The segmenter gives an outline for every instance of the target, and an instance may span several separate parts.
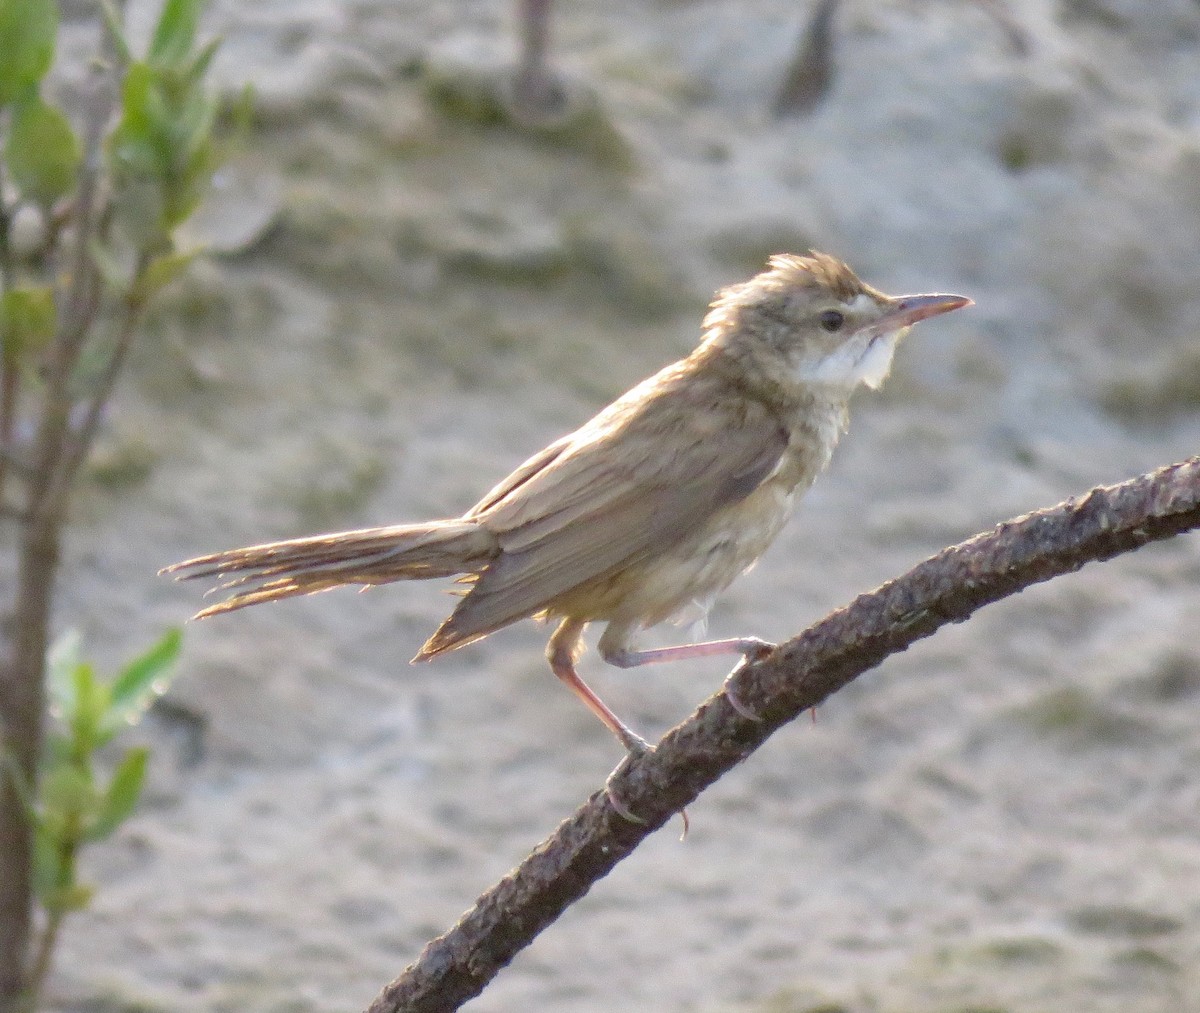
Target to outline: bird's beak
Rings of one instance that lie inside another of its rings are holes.
[[[880,333],[895,331],[905,329],[922,320],[974,304],[972,299],[957,295],[931,294],[895,297],[891,300],[891,304],[881,318],[876,321],[873,329]]]

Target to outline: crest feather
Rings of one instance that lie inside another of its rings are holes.
[[[833,256],[816,251],[810,251],[807,255],[775,254],[769,259],[769,270],[765,273],[768,277],[773,276],[788,287],[820,287],[831,291],[839,300],[849,303],[859,295],[870,291],[845,262]]]

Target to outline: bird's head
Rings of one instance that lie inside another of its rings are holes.
[[[889,373],[896,344],[916,322],[972,304],[972,300],[958,295],[931,294],[891,297],[862,282],[846,264],[836,258],[815,251],[806,256],[780,254],[772,257],[767,269],[749,281],[723,290],[711,307],[704,324],[707,341],[748,343],[781,362],[791,382],[820,385],[849,392],[861,383],[877,389]]]

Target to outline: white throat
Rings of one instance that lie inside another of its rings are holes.
[[[851,391],[861,383],[872,389],[877,389],[890,372],[896,346],[907,328],[874,336],[868,333],[853,336],[832,352],[818,360],[801,362],[797,373],[801,381],[839,387]]]

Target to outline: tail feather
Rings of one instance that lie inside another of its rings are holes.
[[[182,579],[219,578],[214,591],[234,591],[226,600],[199,611],[197,619],[261,603],[353,584],[368,586],[408,579],[425,579],[480,572],[499,550],[494,536],[473,520],[448,520],[428,523],[363,529],[251,546],[204,555],[166,567],[161,572]]]

